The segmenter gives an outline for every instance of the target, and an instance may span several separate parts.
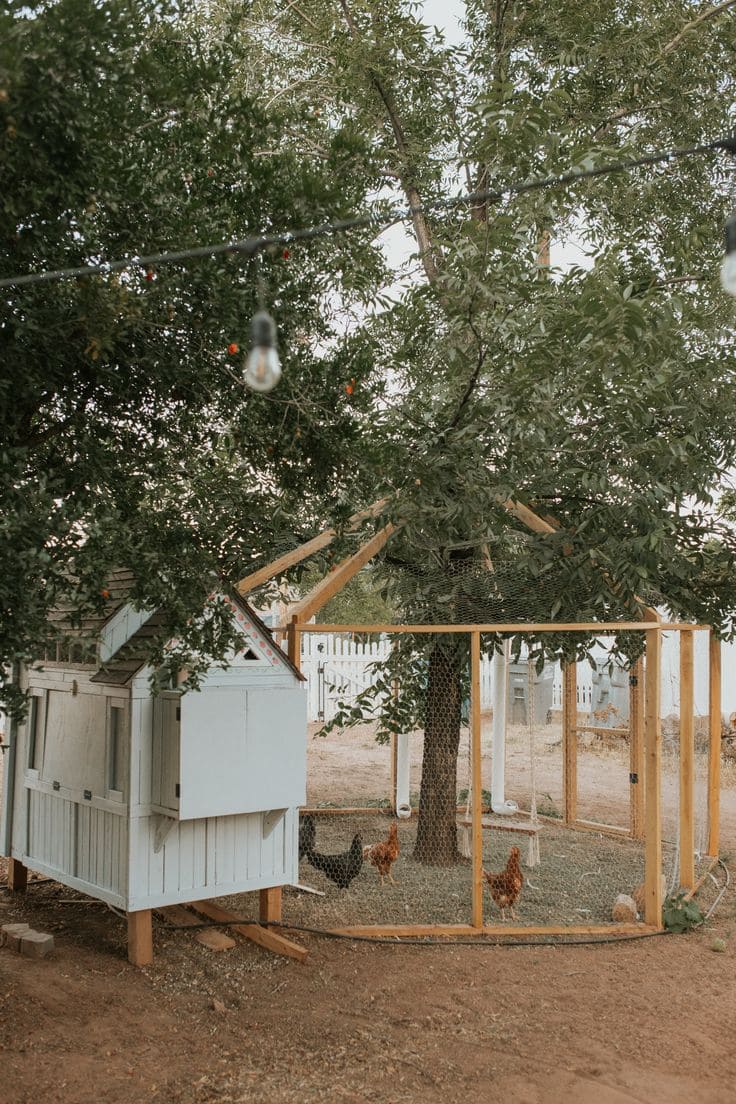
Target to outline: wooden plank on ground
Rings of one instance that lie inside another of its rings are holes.
[[[165,920],[179,927],[196,927],[201,923],[200,919],[192,912],[183,906],[179,905],[170,905],[156,909],[155,912]]]
[[[292,958],[303,963],[309,955],[307,949],[295,943],[270,929],[262,927],[255,923],[238,923],[238,917],[210,901],[192,902],[192,907],[203,915],[222,923],[227,923],[230,930],[236,934],[257,944],[265,949],[277,954]]]
[[[222,951],[230,949],[236,946],[236,940],[224,933],[213,928],[200,930],[196,933],[195,938],[198,942],[213,951]]]

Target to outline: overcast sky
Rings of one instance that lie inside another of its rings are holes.
[[[459,44],[464,36],[460,24],[464,16],[465,6],[463,0],[423,0],[422,5],[425,23],[440,28],[448,44]],[[382,235],[388,257],[392,265],[399,265],[406,261],[416,251],[416,242],[403,226],[393,226]],[[590,267],[591,263],[582,250],[575,242],[558,243],[552,238],[551,261],[554,266],[565,268],[574,264],[584,267]],[[396,284],[395,291],[400,287]]]

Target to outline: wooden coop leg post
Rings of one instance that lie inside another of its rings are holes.
[[[694,731],[693,632],[680,631],[680,744],[679,748],[680,762],[679,784],[680,850],[679,878],[681,887],[691,891],[695,882],[695,866],[694,859],[695,845],[694,802]]]
[[[28,871],[25,865],[18,860],[11,858],[8,860],[7,875],[7,884],[9,889],[13,892],[25,892],[27,885],[27,879]]]
[[[128,931],[128,958],[131,964],[138,967],[151,965],[153,961],[152,910],[141,910],[127,913]]]
[[[564,823],[573,824],[577,819],[577,694],[576,663],[574,661],[563,666],[562,693],[562,719],[563,765],[564,816]]]
[[[661,631],[649,629],[646,634],[645,733],[645,756],[646,762],[645,777],[646,797],[645,820],[645,898],[644,917],[646,924],[658,929],[662,929],[662,887],[661,883],[662,861],[661,816],[661,736],[660,703]]]
[[[282,888],[280,886],[260,890],[260,921],[263,923],[275,922],[280,923],[282,919]]]
[[[639,658],[631,669],[630,679],[629,718],[630,747],[630,833],[633,839],[644,839],[645,781],[644,734],[644,664]]]
[[[483,882],[482,867],[483,863],[481,749],[481,718],[480,677],[481,645],[479,632],[472,632],[471,637],[471,746],[472,768],[472,856],[473,876],[472,899],[472,926],[476,929],[483,929]]]
[[[709,644],[709,749],[708,774],[708,856],[718,857],[720,842],[720,782],[722,726],[721,705],[721,641],[711,633]]]

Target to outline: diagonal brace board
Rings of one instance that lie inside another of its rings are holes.
[[[329,528],[303,544],[256,571],[251,573],[238,582],[236,588],[240,594],[244,595],[273,578],[280,575],[312,554],[328,546],[336,537],[336,529]],[[376,501],[369,507],[352,515],[348,521],[345,532],[351,532],[359,528],[363,521],[376,517],[381,513],[388,500],[384,498]]]
[[[288,614],[290,621],[307,621],[347,584],[352,577],[382,549],[397,527],[390,523],[379,531],[354,554],[342,562],[313,588],[304,598],[289,607]]]
[[[274,953],[293,958],[300,962],[304,962],[308,956],[308,950],[268,928],[263,927],[256,923],[234,923],[238,917],[210,901],[199,901],[192,903],[191,907],[201,914],[221,923],[226,923],[233,932]]]

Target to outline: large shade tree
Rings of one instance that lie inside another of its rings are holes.
[[[734,5],[644,0],[636,4],[466,0],[464,45],[451,49],[421,21],[420,6],[397,0],[301,0],[298,5],[260,1],[238,23],[261,60],[256,68],[282,102],[302,103],[305,123],[294,139],[298,148],[321,148],[337,125],[355,126],[372,140],[362,170],[373,178],[377,205],[393,197],[416,208],[405,224],[414,242],[415,270],[388,311],[364,324],[353,341],[356,357],[367,350],[393,381],[393,394],[374,430],[383,466],[373,482],[392,496],[401,527],[383,562],[393,602],[411,620],[472,620],[466,560],[511,560],[524,586],[522,614],[532,620],[599,618],[642,611],[638,596],[667,600],[672,611],[729,630],[735,603],[732,532],[714,510],[714,489],[735,459],[733,306],[717,284],[728,183],[734,168],[727,154],[690,159],[449,210],[435,204],[449,190],[502,191],[508,182],[600,165],[666,148],[702,143],[732,130],[736,64]],[[426,736],[416,856],[427,861],[452,861],[456,853],[454,807],[465,644],[435,641],[420,663],[426,691],[417,698]],[[530,536],[498,504],[511,495],[532,504],[561,527],[553,536]],[[544,260],[549,237],[554,261],[562,241],[572,236],[582,243],[590,262],[549,275]],[[503,612],[496,584],[488,582],[486,600],[473,572],[476,613]]]
[[[359,370],[342,355],[343,314],[371,296],[383,262],[365,234],[349,244],[323,241],[264,254],[259,264],[238,254],[186,264],[156,266],[0,290],[0,560],[0,683],[13,701],[12,665],[42,653],[50,607],[70,606],[79,617],[106,604],[105,578],[113,566],[135,569],[139,603],[167,610],[169,629],[190,649],[222,653],[228,647],[229,619],[217,605],[195,622],[216,577],[239,579],[256,555],[310,533],[316,519],[349,515],[350,458],[364,446],[361,413],[370,403],[370,363]],[[192,20],[192,5],[144,0],[50,0],[3,5],[0,21],[0,278],[236,239],[276,227],[296,227],[351,210],[363,200],[365,183],[352,168],[354,148],[364,144],[348,121],[335,123],[316,158],[283,141],[304,114],[302,105],[271,105],[234,78],[249,64],[247,41],[214,38]],[[277,317],[284,376],[278,391],[266,396],[246,392],[241,381],[242,359],[259,299]],[[357,373],[366,379],[353,396],[344,389]]]

